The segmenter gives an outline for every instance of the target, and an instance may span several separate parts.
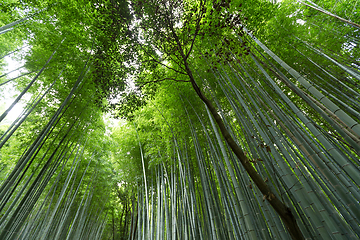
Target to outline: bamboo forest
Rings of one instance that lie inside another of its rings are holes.
[[[35,0],[2,0],[0,4],[0,240],[51,240],[143,240],[182,239],[186,240],[287,239],[360,239],[360,0]]]

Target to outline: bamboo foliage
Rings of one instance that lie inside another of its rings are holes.
[[[86,73],[88,68],[89,58],[84,61],[83,69],[67,95],[59,105],[42,128],[19,158],[15,166],[2,183],[0,189],[1,198],[0,203],[1,214],[0,221],[0,239],[99,239],[105,227],[104,214],[104,205],[99,207],[94,198],[94,191],[98,174],[92,173],[92,181],[87,183],[87,187],[83,187],[84,178],[89,172],[90,164],[93,172],[94,165],[99,165],[98,153],[96,149],[89,158],[86,136],[92,118],[83,120],[84,110],[91,110],[84,108],[79,111],[77,107],[81,106],[82,99],[78,97],[86,84]],[[31,118],[36,110],[48,95],[51,89],[56,86],[57,78],[44,91],[33,98],[32,102],[2,136],[0,149],[6,149],[13,137],[13,133],[21,128],[20,126]],[[42,73],[51,59],[52,55],[46,63],[22,93],[18,97],[10,108],[12,108],[37,79],[42,77]],[[75,110],[71,108],[75,108],[76,114],[74,118],[66,119],[66,115]],[[10,109],[3,113],[3,119]],[[65,66],[57,77],[64,71]],[[86,182],[90,178],[86,177]]]

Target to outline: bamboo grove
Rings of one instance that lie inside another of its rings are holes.
[[[1,102],[0,109],[0,239],[252,239],[360,239],[360,48],[359,1],[307,0],[274,2],[266,0],[203,0],[185,1],[161,0],[45,1],[9,0],[0,5]],[[9,58],[16,59],[19,65],[16,69],[5,68]],[[11,117],[20,104],[22,111]]]

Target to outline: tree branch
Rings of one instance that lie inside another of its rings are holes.
[[[187,75],[186,73],[179,71],[171,67],[170,67],[154,58],[154,56],[144,49],[143,44],[142,44],[134,37],[130,36],[131,39],[135,42],[136,42],[139,47],[144,51],[146,55],[152,58],[152,61],[156,62],[156,63],[161,65],[180,74]],[[127,27],[128,31],[131,31],[129,26],[127,23]],[[181,65],[179,64],[178,64],[179,66]],[[155,28],[154,30],[156,30]]]
[[[193,48],[194,44],[195,41],[198,34],[200,30],[200,22],[203,16],[204,12],[203,13],[203,8],[200,11],[198,18],[196,22],[196,27],[194,35],[192,41],[191,39],[191,44],[187,54],[186,53],[185,59],[189,59],[188,58]],[[201,1],[200,6],[201,7],[204,7],[203,3],[205,2]]]
[[[144,52],[150,57],[152,58],[152,61],[156,62],[156,63],[161,65],[171,70],[175,71],[175,72],[180,74],[187,75],[187,74],[177,70],[171,67],[170,67],[154,58],[152,55],[153,54],[148,53],[143,47],[141,43],[140,43],[136,40],[139,45]]]
[[[177,82],[191,82],[188,80],[180,80],[172,78],[163,78],[165,79],[161,79],[153,81],[149,81],[145,82],[141,85],[138,87],[141,88],[145,86],[145,85],[151,83],[155,83],[164,81],[169,80]]]

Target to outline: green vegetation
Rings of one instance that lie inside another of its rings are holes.
[[[11,86],[18,91],[13,103],[0,106],[0,239],[360,239],[360,67],[358,1],[309,0],[272,2],[267,0],[196,0],[190,1],[158,0],[45,1],[9,0],[0,4],[0,94],[5,95],[5,87]],[[13,79],[5,70],[6,56],[25,61],[24,69]],[[13,122],[8,119],[12,107],[21,102],[26,107]]]

